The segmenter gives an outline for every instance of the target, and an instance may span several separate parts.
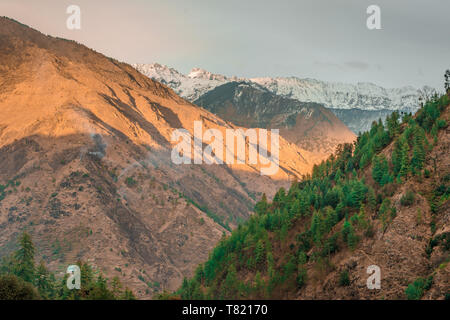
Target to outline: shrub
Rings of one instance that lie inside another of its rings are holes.
[[[305,268],[301,267],[299,270],[296,280],[297,281],[297,285],[298,289],[302,288],[305,284],[307,279],[307,270]]]
[[[339,286],[348,286],[350,285],[350,281],[348,272],[349,271],[345,270],[341,272],[339,276]]]
[[[400,202],[402,206],[409,206],[413,204],[415,199],[415,196],[413,192],[412,191],[408,191],[401,197]]]
[[[4,275],[0,277],[0,300],[36,300],[41,299],[39,295],[32,285],[17,277],[13,275]]]
[[[433,277],[431,276],[426,279],[422,278],[420,278],[416,279],[413,283],[409,284],[405,291],[408,300],[419,300],[423,295],[426,290],[430,289],[431,286],[433,281]]]
[[[125,181],[125,182],[128,187],[132,187],[136,185],[137,183],[136,179],[135,181],[133,177],[127,177]]]

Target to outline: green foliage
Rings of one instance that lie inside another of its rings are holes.
[[[80,268],[81,274],[81,290],[69,290],[66,285],[67,275],[62,278],[57,279],[55,275],[48,270],[43,261],[35,268],[34,262],[35,248],[30,235],[24,232],[19,239],[19,248],[11,256],[4,258],[0,266],[0,299],[30,299],[75,300],[103,300],[130,299],[135,298],[133,294],[127,287],[124,292],[121,290],[122,286],[118,278],[114,278],[111,283],[100,273],[96,276],[91,268],[88,264],[80,262],[77,263]]]
[[[390,222],[395,218],[396,214],[396,208],[392,206],[391,205],[391,201],[389,198],[385,198],[382,203],[379,210],[378,215],[382,222],[383,228],[383,230],[385,230]]]
[[[137,181],[133,178],[135,177],[127,177],[125,180],[126,185],[131,188],[132,187],[136,186],[137,185]]]
[[[183,298],[196,296],[208,299],[243,298],[271,298],[272,294],[294,290],[302,290],[306,284],[309,267],[321,269],[332,256],[341,249],[341,241],[353,251],[362,237],[374,237],[376,224],[373,219],[381,219],[384,231],[397,214],[390,198],[400,183],[411,178],[415,179],[427,174],[425,167],[426,156],[433,146],[426,137],[438,135],[438,131],[447,125],[440,116],[449,101],[446,96],[440,98],[434,97],[421,108],[415,117],[405,113],[400,124],[400,114],[394,113],[387,118],[385,124],[380,120],[373,123],[369,132],[359,134],[356,143],[339,145],[332,156],[313,167],[312,174],[306,176],[299,182],[294,182],[288,191],[281,187],[270,203],[265,196],[255,205],[255,214],[233,231],[230,236],[222,239],[192,279],[186,281],[175,294]],[[449,195],[448,186],[444,185],[435,189],[432,214]],[[349,285],[348,270],[339,276],[341,285]],[[376,183],[369,186],[366,181],[366,168],[371,165],[369,172]],[[391,143],[393,147],[390,157],[383,149]],[[407,193],[401,205],[409,205],[411,196]]]
[[[414,203],[415,197],[415,193],[409,190],[401,197],[400,202],[402,206],[410,206]]]
[[[0,275],[0,300],[37,300],[41,298],[36,290],[31,284],[16,276],[11,274],[7,274],[3,275]]]
[[[382,156],[375,156],[373,160],[372,176],[375,181],[382,186],[388,183],[392,182],[392,178],[389,174],[389,168],[387,160],[385,156],[381,155]]]
[[[296,279],[297,288],[300,289],[306,284],[307,278],[307,272],[306,268],[302,267],[300,267],[298,271],[298,273]]]
[[[14,256],[15,262],[14,274],[22,279],[27,282],[33,282],[34,277],[35,273],[34,259],[35,249],[31,237],[28,233],[23,233],[19,241],[19,248],[16,252]]]
[[[339,286],[349,286],[350,284],[350,280],[348,270],[344,270],[340,273],[339,278]]]
[[[347,244],[352,250],[355,249],[359,239],[358,238],[351,223],[347,220],[346,220],[343,225],[341,231],[341,233],[343,241],[347,243]]]
[[[405,291],[408,300],[419,300],[423,295],[426,290],[430,289],[431,286],[433,282],[433,277],[431,276],[426,279],[422,278],[420,278],[416,279],[413,283],[409,284]]]

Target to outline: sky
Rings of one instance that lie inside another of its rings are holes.
[[[157,62],[187,73],[194,67],[200,67],[214,73],[242,77],[283,77],[292,76],[347,83],[370,82],[389,88],[410,85],[417,87],[429,85],[443,91],[443,71],[450,67],[450,0],[270,0],[98,0],[0,0],[0,15],[15,19],[44,33],[78,41],[106,55],[128,63],[150,63]],[[78,5],[81,10],[81,30],[69,30],[65,24],[69,16],[65,11],[69,5]],[[379,5],[381,29],[369,30],[365,24],[369,15],[366,11],[369,5]]]

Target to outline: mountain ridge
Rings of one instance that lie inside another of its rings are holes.
[[[450,147],[450,91],[445,96],[430,98],[413,117],[406,113],[401,120],[397,111],[387,117],[385,126],[382,121],[373,123],[371,130],[361,134],[354,145],[348,144],[341,146],[336,153],[314,168],[312,175],[301,181],[292,184],[289,190],[280,189],[271,203],[264,198],[255,207],[255,214],[228,237],[222,240],[211,253],[208,260],[198,266],[193,277],[185,280],[177,292],[158,295],[159,299],[262,299],[323,300],[352,299],[390,300],[409,299],[446,300],[450,299],[450,229],[449,225],[450,187],[450,161],[448,154]]]
[[[280,135],[288,141],[297,145],[303,149],[316,154],[323,159],[334,152],[339,144],[352,142],[357,138],[333,113],[319,104],[313,103],[307,103],[277,95],[256,83],[245,81],[232,81],[216,87],[203,95],[194,102],[224,119],[240,126],[257,127],[280,130]]]
[[[164,65],[155,63],[153,64],[133,64],[139,71],[153,79],[166,83],[182,96],[190,100],[195,100],[208,91],[221,84],[232,81],[250,81],[261,85],[276,94],[296,99],[302,102],[313,102],[323,104],[326,108],[345,109],[357,108],[364,110],[380,110],[384,109],[395,110],[401,110],[413,112],[417,110],[418,100],[421,95],[428,96],[436,90],[428,86],[417,89],[411,86],[407,86],[399,88],[385,88],[369,82],[361,82],[354,84],[322,81],[310,78],[286,77],[264,77],[246,78],[233,76],[229,77],[221,75],[214,75],[210,82],[208,77],[201,79],[205,82],[192,81],[192,78]],[[195,68],[192,70],[201,70],[206,74],[213,74],[203,69]]]

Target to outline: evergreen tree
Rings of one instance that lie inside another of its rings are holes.
[[[413,151],[412,157],[411,160],[411,168],[413,173],[415,173],[420,172],[423,167],[423,164],[425,160],[425,156],[424,141],[425,138],[422,131],[418,128],[416,131],[414,138]]]
[[[373,210],[376,208],[376,197],[375,192],[373,188],[369,186],[368,190],[367,201],[369,208]]]
[[[256,213],[261,215],[266,213],[268,207],[267,198],[266,194],[264,192],[262,198],[255,206],[255,211]]]
[[[379,156],[375,156],[373,162],[372,175],[373,179],[381,185],[383,185],[389,182],[390,181],[389,170],[389,169],[386,157],[383,155]]]
[[[390,138],[392,139],[393,138],[399,133],[400,127],[399,119],[399,115],[397,111],[396,111],[391,114],[391,116],[386,117],[386,121]]]
[[[258,269],[258,265],[262,263],[266,259],[265,254],[265,248],[264,243],[261,239],[257,242],[255,250],[255,260],[256,266]]]
[[[444,75],[445,82],[444,83],[445,92],[449,95],[450,95],[450,69],[447,69]]]
[[[126,288],[121,297],[121,300],[136,300],[136,298],[132,291],[130,289]]]
[[[54,298],[55,294],[55,282],[54,275],[49,272],[46,267],[42,260],[36,270],[35,281],[35,285],[41,297],[45,299],[50,299]]]
[[[34,282],[35,268],[34,260],[35,248],[30,235],[24,231],[19,241],[19,249],[15,252],[15,263],[16,261],[14,273],[19,277],[25,281],[32,283]]]
[[[341,168],[338,168],[335,174],[335,175],[334,179],[336,183],[340,182],[340,181],[342,178],[342,173],[340,169]]]
[[[401,177],[405,177],[407,176],[409,171],[410,171],[409,154],[409,144],[407,143],[402,143],[401,156],[400,161],[400,165],[399,176]]]
[[[307,198],[305,197],[300,197],[300,206],[299,210],[301,215],[306,215],[308,213],[309,209],[310,206]]]
[[[118,298],[121,296],[122,284],[117,276],[114,276],[111,282],[111,291],[113,295],[117,298]]]
[[[321,242],[322,236],[322,227],[321,218],[319,212],[314,212],[312,218],[310,230],[312,235],[313,235],[313,239],[316,244],[318,244]]]
[[[355,233],[352,224],[347,220],[346,220],[343,225],[341,232],[343,240],[345,241],[352,250],[356,247],[358,240],[358,238]]]

